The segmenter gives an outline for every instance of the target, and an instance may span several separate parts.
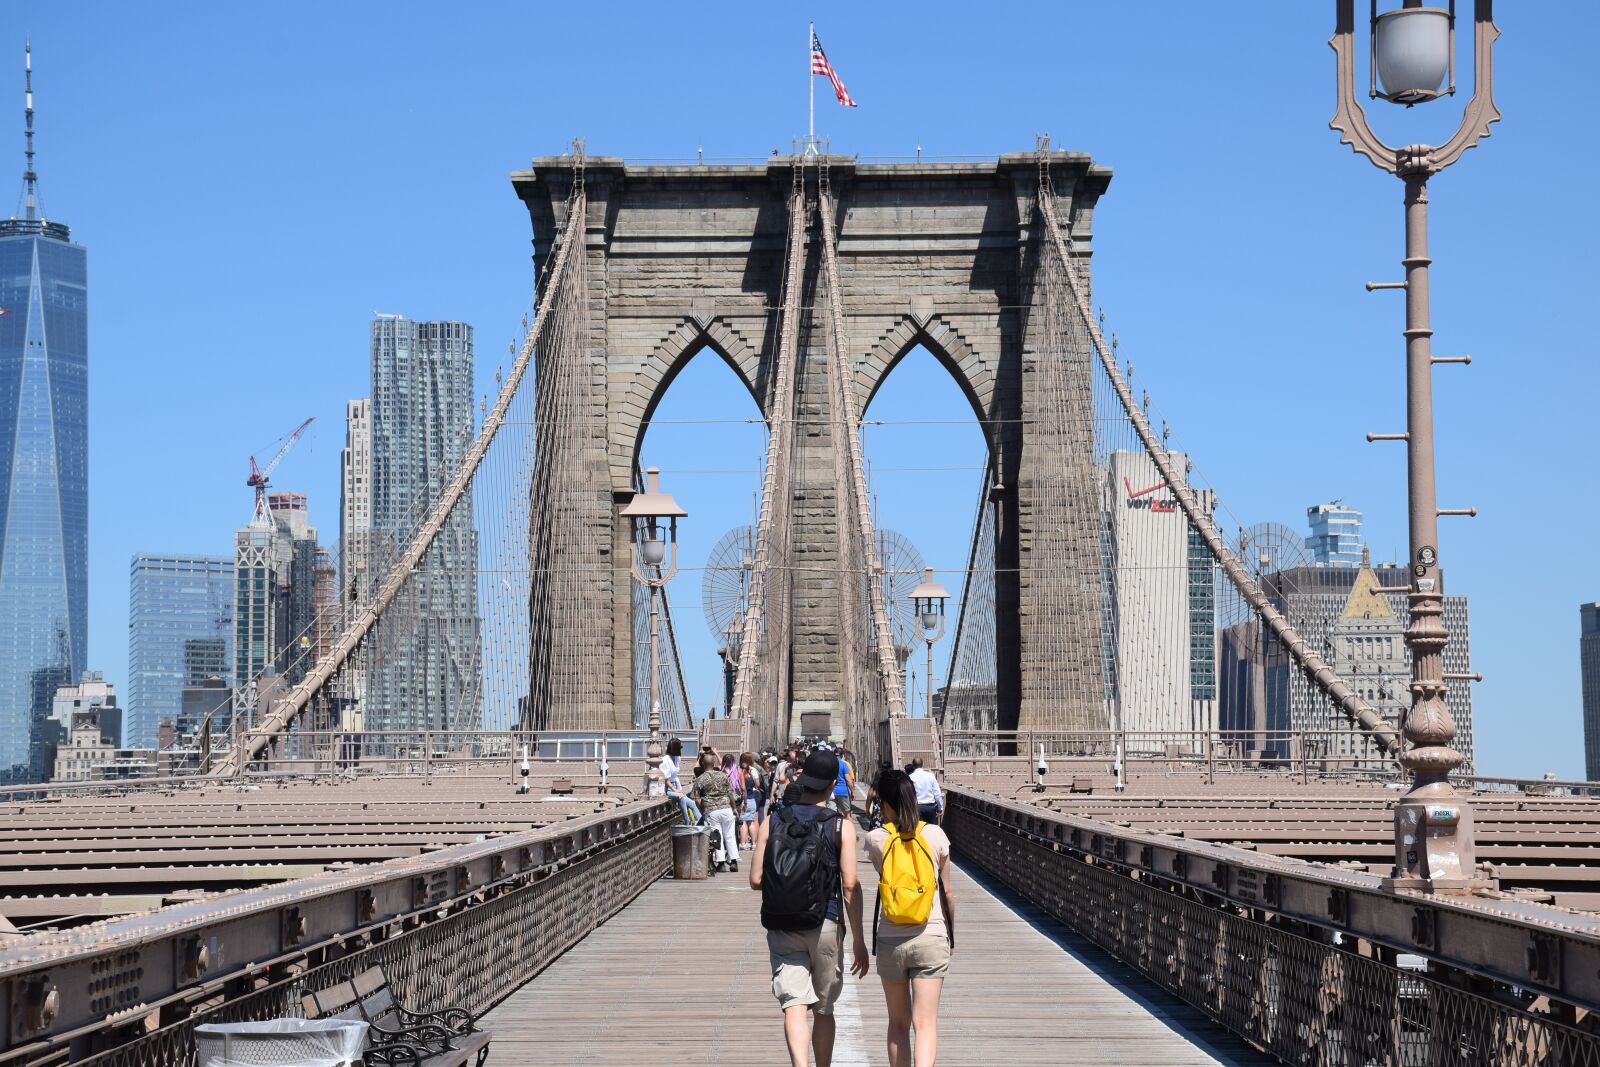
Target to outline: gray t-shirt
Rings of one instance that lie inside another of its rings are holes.
[[[904,925],[891,922],[879,914],[877,936],[880,942],[904,941],[930,931],[944,936],[947,931],[941,894],[936,894],[928,921],[920,925]],[[942,870],[942,864],[950,853],[950,841],[941,827],[924,822],[920,831],[923,842],[932,854],[936,870]],[[875,870],[881,874],[885,845],[889,837],[888,831],[880,827],[869,832],[866,838],[866,853]],[[943,886],[942,890],[948,893],[948,886]]]

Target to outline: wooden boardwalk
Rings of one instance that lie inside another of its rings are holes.
[[[786,1067],[780,1015],[772,995],[758,895],[750,890],[743,870],[701,882],[658,881],[623,911],[490,1012],[483,1024],[495,1032],[490,1065],[577,1065]],[[950,1065],[1116,1065],[1120,1067],[1272,1063],[1189,1007],[1060,927],[960,870],[953,886],[958,910],[958,948],[942,997],[939,1062]],[[885,1016],[881,987],[875,973],[860,981],[849,977],[836,1009],[838,1037],[834,1062],[839,1067],[885,1063]]]

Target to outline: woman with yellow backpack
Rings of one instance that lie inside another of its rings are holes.
[[[941,827],[919,820],[916,787],[904,770],[884,769],[874,785],[885,824],[866,836],[866,852],[878,875],[878,911],[873,943],[889,1015],[887,1040],[889,1067],[933,1067],[936,1059],[938,1003],[953,950],[954,911],[948,890],[950,867],[950,842]],[[915,1054],[912,1047],[912,1030],[915,1034]]]

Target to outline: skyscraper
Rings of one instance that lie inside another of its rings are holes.
[[[227,671],[205,670],[215,662],[191,663],[192,658],[214,650],[226,663],[226,646],[232,635],[233,612],[232,593],[233,562],[230,558],[141,553],[132,558],[130,588],[128,701],[125,746],[149,748],[156,746],[156,727],[161,718],[177,719],[181,710],[183,687],[195,684],[195,672],[206,671],[200,678]]]
[[[309,524],[305,494],[275,491],[268,494],[266,514],[257,514],[248,526],[236,530],[233,574],[234,686],[236,707],[247,712],[254,707],[260,688],[269,677],[290,685],[302,679],[310,664],[315,640],[317,534]]]
[[[353,589],[357,602],[376,588],[385,570],[443,492],[464,457],[473,435],[473,328],[462,322],[414,322],[399,316],[380,316],[371,327],[370,475],[363,470],[359,457],[363,434],[352,420],[343,507],[344,535],[358,534],[364,487],[370,487],[370,546],[364,560],[345,555],[346,572],[341,584],[349,608]],[[365,725],[368,730],[475,729],[480,723],[481,630],[477,597],[477,540],[469,498],[463,498],[385,623],[382,654],[369,668],[365,696]],[[366,579],[352,567],[365,562]]]
[[[1361,564],[1362,540],[1362,512],[1335,501],[1309,507],[1307,511],[1310,535],[1306,543],[1315,562],[1324,566],[1356,568]]]
[[[1600,602],[1580,605],[1580,652],[1586,767],[1586,778],[1590,781],[1600,780]]]
[[[1388,588],[1404,588],[1409,579],[1406,569],[1389,563],[1372,566],[1358,553],[1358,566],[1297,566],[1263,575],[1263,591],[1299,634],[1375,709],[1395,721],[1409,703],[1410,657],[1402,642],[1409,620],[1407,594],[1382,592]],[[1269,634],[1254,652],[1245,625],[1223,634],[1224,660],[1257,661],[1258,686],[1229,685],[1220,717],[1224,729],[1252,729],[1252,720],[1263,720],[1272,729],[1311,730],[1329,736],[1354,729],[1303,672],[1293,668],[1286,652]],[[1446,594],[1443,620],[1450,637],[1442,655],[1447,676],[1472,672],[1468,597]],[[1473,701],[1471,682],[1453,680],[1447,687],[1446,702],[1458,730],[1452,745],[1463,755],[1465,771],[1474,770]],[[1287,755],[1286,738],[1269,739],[1268,748]],[[1388,615],[1376,604],[1379,599],[1388,605]],[[1324,751],[1338,755],[1337,745]]]
[[[24,216],[0,220],[0,774],[28,760],[31,675],[42,668],[75,677],[87,660],[87,314],[86,249],[72,242],[68,225],[42,217],[34,168],[31,50],[26,59],[26,152]]]
[[[369,561],[373,525],[372,502],[372,431],[370,398],[347,401],[346,445],[341,454],[340,562],[342,574],[340,605],[345,614],[353,612],[366,604],[372,595],[375,578],[370,572]]]
[[[1131,731],[1209,731],[1216,728],[1216,634],[1213,566],[1203,541],[1198,540],[1150,457],[1142,451],[1113,451],[1106,466],[1106,535],[1102,543],[1108,555],[1109,632],[1115,667],[1110,696],[1114,703],[1113,724]],[[1214,509],[1214,496],[1209,490],[1197,490],[1197,501],[1208,513]],[[1169,454],[1175,468],[1183,469],[1187,456],[1176,451]]]

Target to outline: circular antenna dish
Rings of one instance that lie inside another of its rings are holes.
[[[754,526],[744,525],[729,530],[711,550],[702,579],[702,599],[706,622],[713,636],[719,643],[726,642],[728,627],[745,609],[756,548]]]
[[[882,585],[896,645],[903,648],[912,646],[917,639],[918,625],[911,598],[912,590],[921,582],[925,563],[920,553],[908,538],[892,529],[878,529],[875,534],[879,559],[883,568]],[[870,605],[866,605],[866,618],[871,619]]]
[[[1311,565],[1311,557],[1304,540],[1292,529],[1280,523],[1262,522],[1243,530],[1242,560],[1259,583],[1280,572]]]
[[[1236,541],[1230,546],[1242,566],[1269,597],[1295,592],[1298,586],[1291,576],[1296,569],[1311,566],[1312,558],[1303,538],[1291,528],[1280,523],[1262,522],[1241,530]],[[1217,626],[1224,629],[1255,620],[1254,610],[1229,580],[1217,569]]]

